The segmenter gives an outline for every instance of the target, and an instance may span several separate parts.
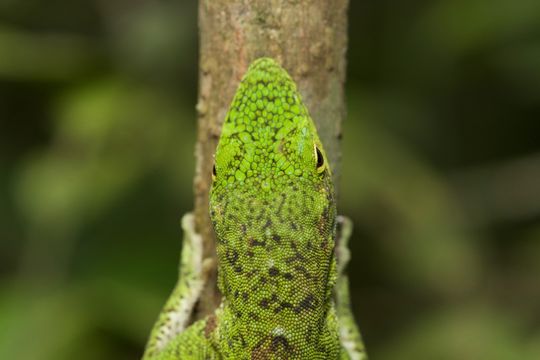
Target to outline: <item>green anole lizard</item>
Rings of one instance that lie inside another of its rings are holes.
[[[346,245],[352,226],[347,219],[336,216],[336,203],[331,174],[327,158],[313,122],[290,76],[271,58],[262,58],[253,62],[239,85],[225,120],[215,157],[210,195],[210,214],[217,240],[218,286],[223,296],[222,305],[211,315],[190,325],[189,320],[206,281],[209,264],[203,259],[199,235],[194,231],[193,216],[189,214],[183,217],[184,240],[181,259],[179,280],[152,331],[144,356],[144,360],[208,359],[366,359],[364,348],[350,308],[348,285],[344,268],[350,256]]]

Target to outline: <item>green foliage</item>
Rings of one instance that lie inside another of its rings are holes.
[[[435,2],[413,1],[403,2],[351,1],[348,93],[349,115],[344,127],[344,150],[340,192],[340,212],[354,218],[353,261],[350,266],[353,303],[369,351],[373,359],[540,359],[540,286],[540,164],[538,134],[540,91],[540,3],[536,1],[443,0]],[[197,35],[195,2],[170,1],[137,3],[65,1],[48,3],[6,1],[0,7],[0,359],[138,359],[152,324],[175,281],[180,235],[179,217],[192,207],[191,193],[194,164]]]

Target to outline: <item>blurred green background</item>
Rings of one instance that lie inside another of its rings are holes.
[[[372,359],[540,359],[540,2],[536,0],[413,0],[405,2],[366,0],[351,1],[347,91],[348,113],[345,129],[340,212],[353,218],[356,226],[352,243],[353,261],[350,267],[353,302]],[[181,235],[178,219],[192,207],[197,81],[197,6],[194,1],[62,0],[0,1],[0,359],[139,359],[152,323],[175,281]]]

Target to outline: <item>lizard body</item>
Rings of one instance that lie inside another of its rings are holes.
[[[346,248],[336,248],[336,205],[331,174],[326,155],[314,125],[292,79],[273,59],[261,58],[252,63],[239,86],[226,117],[215,156],[210,197],[210,214],[217,240],[218,285],[224,299],[217,312],[187,327],[186,318],[200,294],[201,283],[205,281],[204,261],[200,258],[192,236],[185,238],[179,282],[154,328],[145,353],[145,360],[205,359],[365,359],[363,346],[349,307],[347,282],[341,266],[339,281],[335,253],[342,253],[345,260],[348,255]],[[193,233],[189,217],[184,219],[184,231]],[[333,292],[337,281],[343,295]]]

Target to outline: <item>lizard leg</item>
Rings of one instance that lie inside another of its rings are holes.
[[[338,276],[334,295],[339,326],[340,341],[342,348],[342,359],[361,360],[366,360],[367,356],[361,335],[354,319],[354,316],[351,308],[348,278],[346,274],[345,269],[350,259],[350,252],[348,248],[348,241],[352,232],[352,224],[351,220],[343,216],[338,216],[338,229],[336,239],[336,252]]]
[[[222,358],[215,349],[212,339],[212,333],[215,326],[215,316],[211,315],[188,326],[186,330],[182,332],[172,339],[157,356],[152,358],[152,360],[218,360]]]
[[[195,230],[193,214],[188,213],[182,217],[182,226],[184,234],[181,256],[178,281],[172,293],[169,297],[154,326],[147,344],[143,358],[145,360],[151,360],[164,358],[160,355],[173,340],[178,338],[178,335],[185,331],[191,321],[194,307],[199,298],[208,277],[208,270],[211,264],[203,260],[202,242],[199,235]]]

